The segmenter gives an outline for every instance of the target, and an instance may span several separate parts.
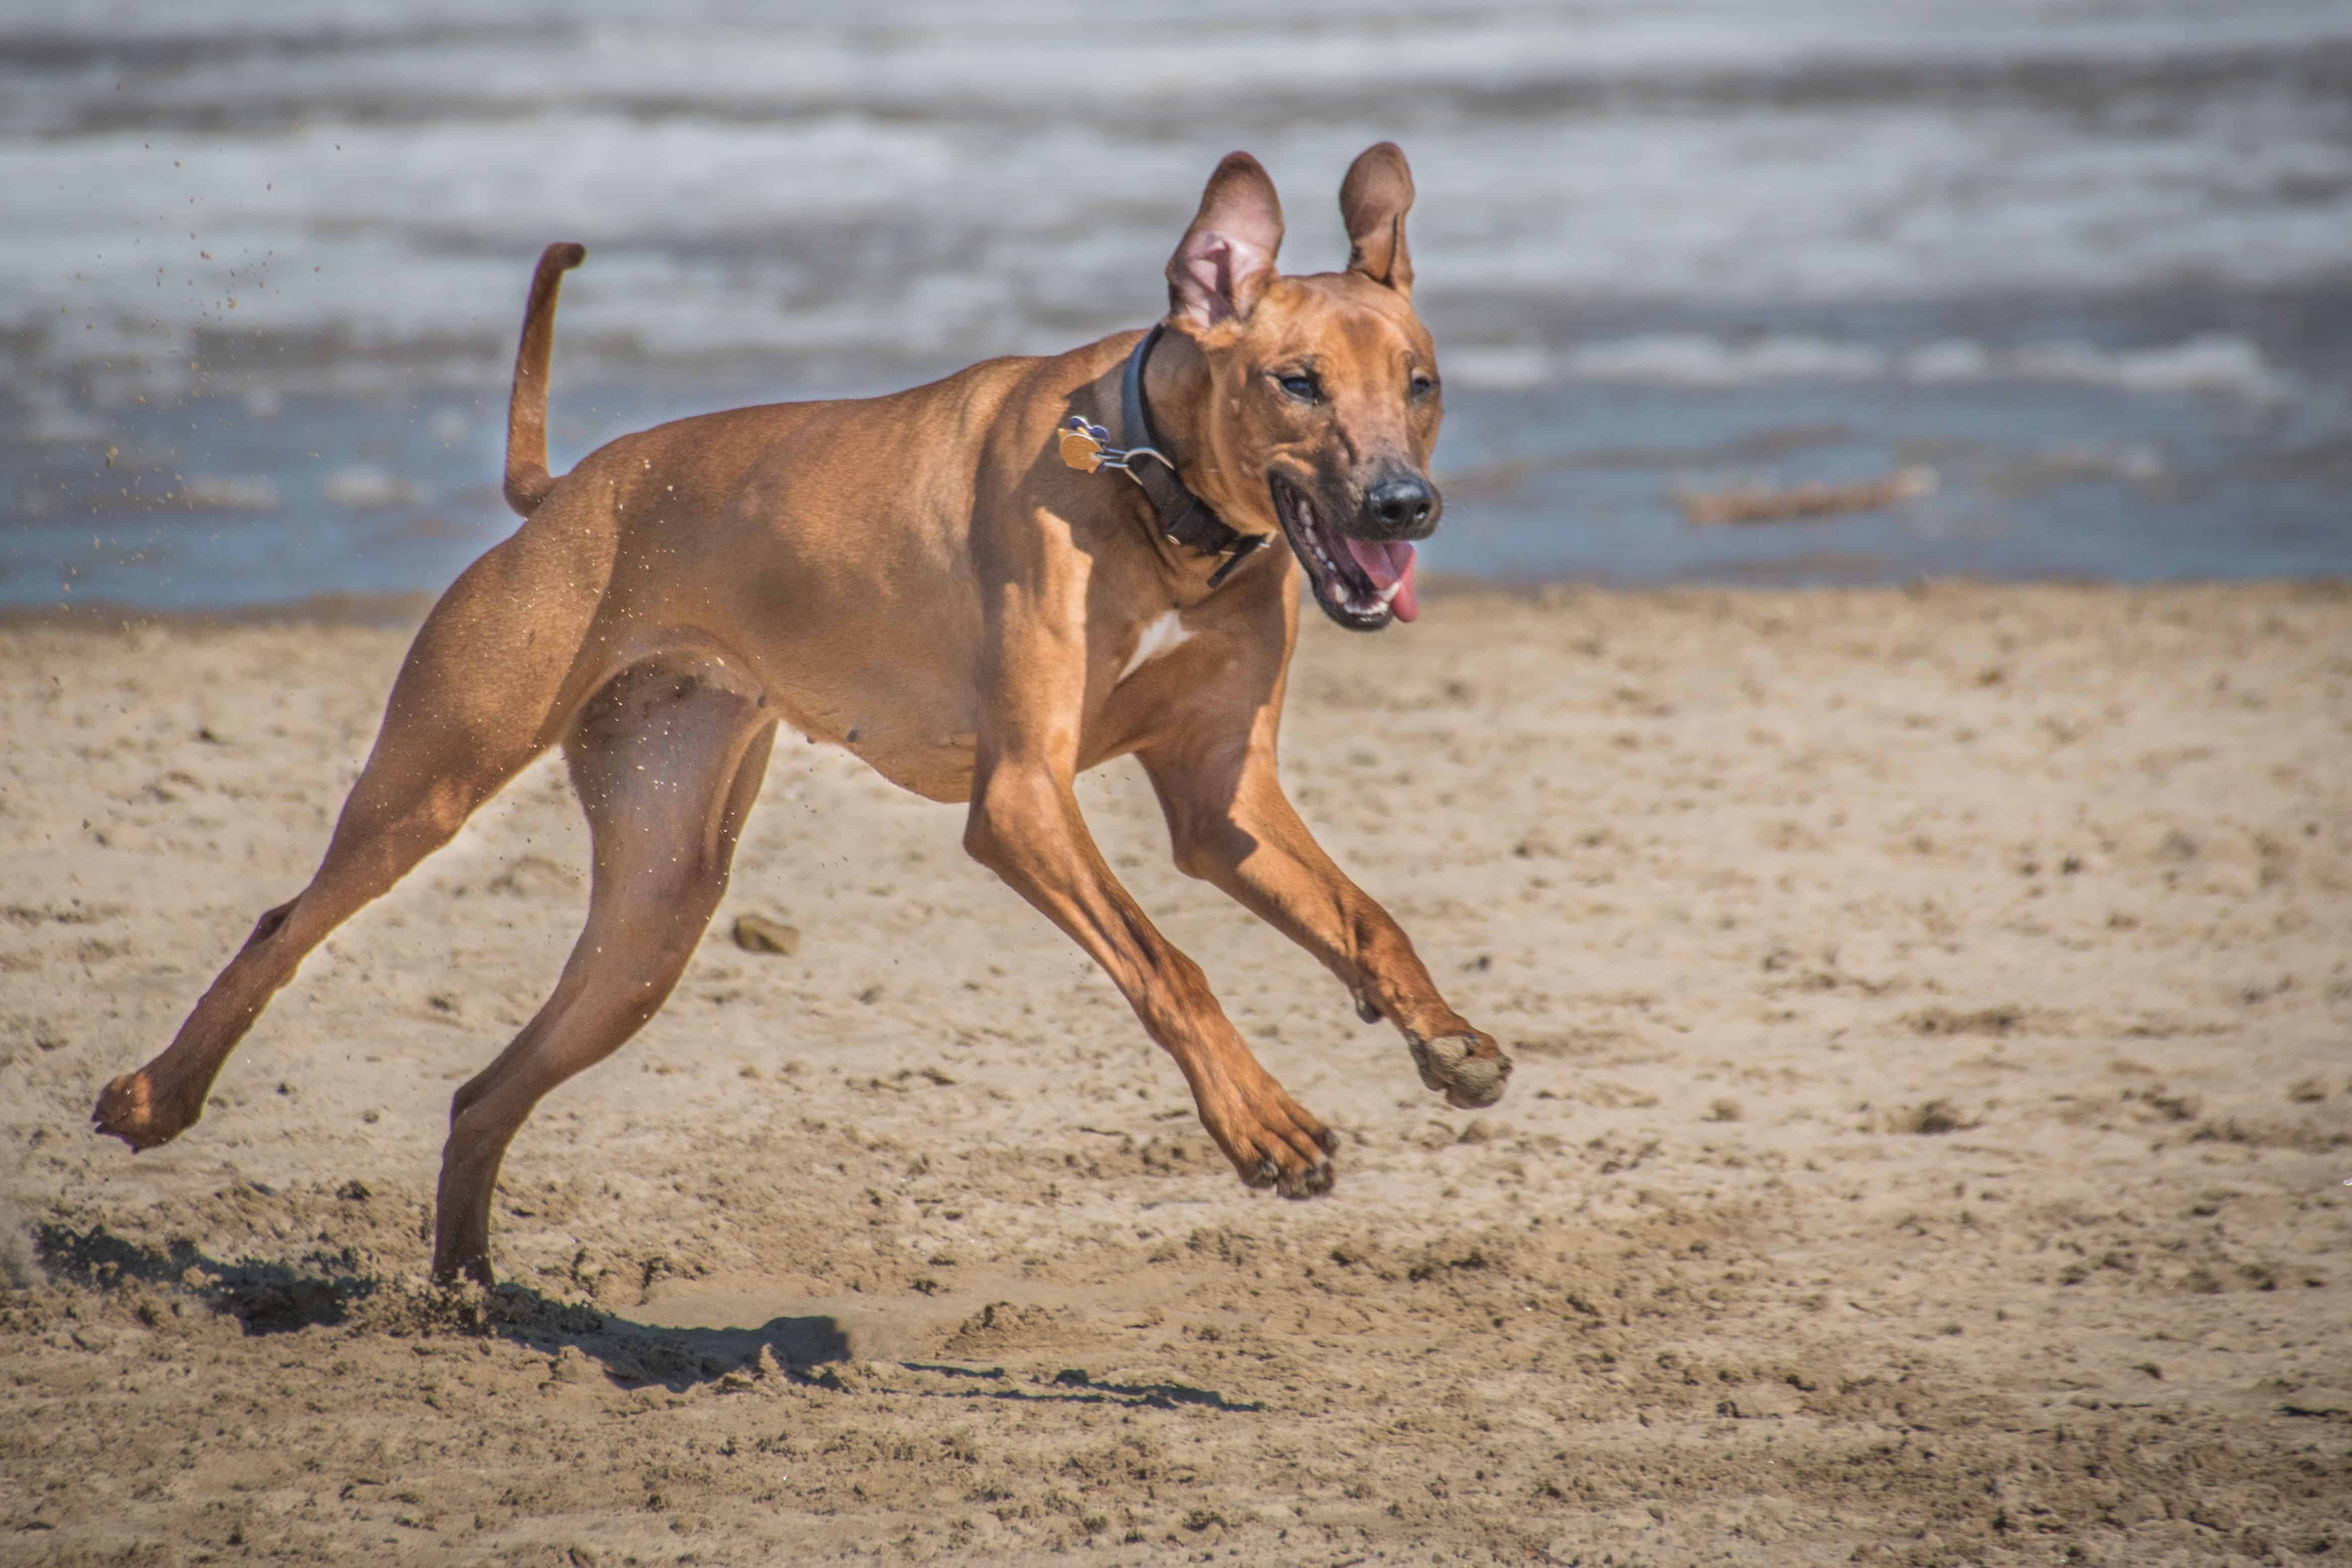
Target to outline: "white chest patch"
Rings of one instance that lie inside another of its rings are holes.
[[[1148,662],[1176,648],[1193,635],[1193,632],[1181,623],[1178,612],[1171,608],[1145,627],[1139,636],[1134,652],[1120,673],[1115,685],[1123,682]]]

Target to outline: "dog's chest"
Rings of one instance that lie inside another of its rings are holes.
[[[1139,635],[1133,651],[1121,669],[1116,684],[1124,682],[1150,662],[1169,653],[1191,638],[1195,633],[1181,623],[1180,612],[1171,608],[1144,626]]]

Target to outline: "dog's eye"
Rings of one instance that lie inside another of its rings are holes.
[[[1303,402],[1313,403],[1321,402],[1321,391],[1318,381],[1310,373],[1280,374],[1276,378],[1278,386],[1287,396]]]
[[[1416,402],[1426,399],[1435,392],[1437,383],[1428,375],[1417,373],[1411,378],[1409,385],[1411,398]]]

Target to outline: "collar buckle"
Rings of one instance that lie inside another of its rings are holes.
[[[1231,554],[1209,578],[1205,587],[1213,591],[1246,559],[1271,541],[1268,535],[1239,535]]]

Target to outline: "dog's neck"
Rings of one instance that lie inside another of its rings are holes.
[[[1198,459],[1202,451],[1194,410],[1210,391],[1206,364],[1199,348],[1181,333],[1160,330],[1159,341],[1143,362],[1141,388],[1153,432],[1160,439],[1162,451],[1181,467]],[[1124,432],[1125,438],[1132,442],[1145,439],[1139,432]]]
[[[1181,414],[1195,407],[1202,391],[1198,363],[1181,367],[1170,364],[1192,346],[1170,352],[1175,335],[1155,326],[1139,341],[1122,368],[1121,439],[1130,450],[1149,448],[1167,459],[1165,465],[1146,457],[1128,467],[1150,499],[1158,531],[1165,540],[1198,556],[1221,558],[1206,586],[1213,590],[1272,538],[1234,529],[1182,481],[1179,470],[1184,451],[1197,451]],[[1172,422],[1164,411],[1176,412],[1181,418]],[[1197,350],[1186,357],[1197,362]]]

